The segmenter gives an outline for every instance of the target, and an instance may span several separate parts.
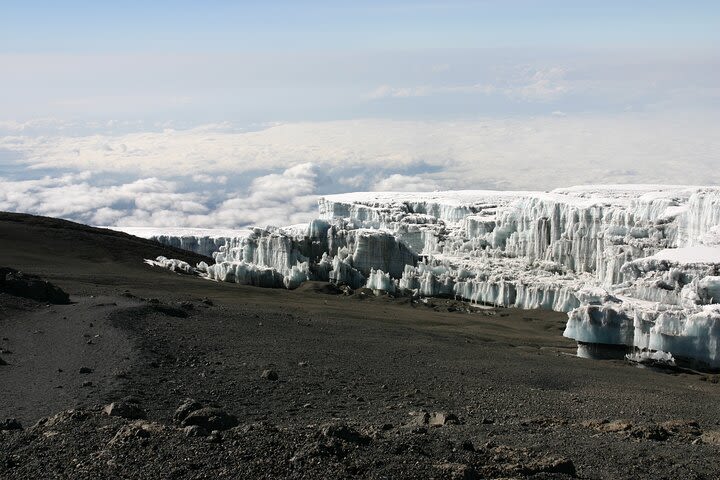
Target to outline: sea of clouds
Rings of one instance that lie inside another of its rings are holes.
[[[315,216],[318,195],[348,191],[429,191],[444,189],[546,190],[562,186],[593,183],[659,183],[720,185],[720,139],[717,114],[650,115],[636,112],[602,115],[556,113],[538,116],[431,121],[373,119],[315,122],[291,122],[243,128],[229,124],[210,124],[188,128],[127,122],[77,123],[48,119],[25,122],[0,122],[0,210],[55,216],[94,225],[219,227],[233,228],[251,225],[304,223]],[[382,88],[374,96],[422,95],[422,91],[401,92]]]

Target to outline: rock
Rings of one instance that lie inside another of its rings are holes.
[[[142,419],[146,417],[145,412],[137,405],[133,403],[118,401],[120,402],[114,402],[104,407],[103,412],[108,415],[128,419]]]
[[[429,416],[427,424],[432,427],[440,427],[449,424],[458,424],[459,420],[457,416],[451,413],[441,412],[434,412]]]
[[[462,449],[466,451],[474,452],[475,448],[473,442],[470,440],[464,440],[461,445]]]
[[[35,423],[31,428],[32,429],[42,428],[46,429],[60,425],[69,422],[84,421],[90,416],[86,411],[77,409],[71,409],[69,410],[63,411],[49,417],[42,418]]]
[[[93,372],[93,369],[84,366],[79,369],[79,373],[82,374],[89,374]]]
[[[91,387],[93,384],[93,382],[91,381],[85,381],[82,383],[82,387]]]
[[[698,436],[702,434],[699,424],[695,421],[689,420],[671,420],[659,424],[670,433],[676,435]]]
[[[272,381],[277,381],[279,377],[277,372],[275,370],[267,369],[262,372],[261,377],[262,378]]]
[[[604,420],[593,420],[582,422],[583,426],[594,429],[601,432],[607,432],[611,433],[624,432],[630,431],[633,427],[633,424],[626,420],[615,420],[611,422],[607,420],[603,419]]]
[[[186,310],[192,310],[194,309],[194,305],[192,302],[188,301],[184,301],[180,303],[180,307]]]
[[[336,438],[347,442],[365,445],[371,442],[371,438],[361,433],[344,423],[340,423],[336,424],[327,424],[320,428],[321,435],[327,438]]]
[[[424,426],[429,423],[430,415],[428,412],[422,411],[420,412],[412,412],[409,414],[413,417],[407,426],[413,427]]]
[[[187,398],[176,410],[173,416],[173,420],[177,423],[181,422],[192,412],[200,409],[204,406],[192,398]]]
[[[525,465],[523,469],[527,474],[550,473],[564,474],[573,476],[577,473],[574,464],[569,458],[549,456],[536,460]]]
[[[0,421],[0,431],[11,430],[22,430],[23,428],[21,423],[17,419],[13,418],[8,418],[3,421]]]
[[[715,445],[720,445],[720,431],[716,430],[714,431],[708,431],[702,434],[700,437],[701,442],[706,444]]]
[[[207,438],[206,440],[210,443],[221,443],[222,441],[222,436],[221,432],[217,430],[213,430]]]
[[[236,417],[219,408],[211,407],[204,407],[191,412],[182,420],[181,425],[186,426],[196,425],[202,427],[208,431],[217,430],[226,430],[238,425],[238,421]]]
[[[204,437],[208,435],[208,433],[206,429],[198,425],[188,425],[183,430],[186,437]]]
[[[116,433],[114,437],[110,440],[109,445],[124,443],[137,439],[149,438],[151,436],[149,431],[136,424],[129,425],[123,425]]]
[[[4,366],[8,365],[6,361],[4,361],[0,356],[0,366]]]
[[[435,465],[435,468],[439,469],[442,473],[442,477],[451,480],[473,480],[478,478],[477,472],[469,465],[448,462],[446,463]]]
[[[55,304],[69,304],[69,295],[57,286],[34,275],[29,275],[13,269],[5,267],[0,267],[0,292],[4,292],[12,295]]]
[[[649,440],[660,441],[666,440],[669,436],[669,432],[663,427],[659,425],[652,424],[650,425],[646,425],[633,428],[630,432],[631,436],[637,438]]]

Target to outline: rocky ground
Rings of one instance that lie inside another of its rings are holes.
[[[593,361],[574,357],[574,344],[561,337],[565,315],[547,312],[475,307],[439,298],[423,303],[406,298],[374,297],[360,291],[348,296],[313,282],[293,291],[257,289],[188,277],[144,265],[141,258],[162,254],[195,262],[197,257],[126,236],[52,220],[0,214],[0,264],[45,279],[70,294],[70,305],[20,297],[17,290],[0,294],[0,478],[657,478],[719,478],[720,429],[718,376],[693,372],[665,372],[639,368],[622,361]]]

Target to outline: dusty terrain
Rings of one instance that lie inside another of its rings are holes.
[[[59,306],[0,292],[0,423],[0,437],[0,478],[709,478],[720,478],[720,387],[717,376],[692,372],[668,373],[638,368],[622,361],[594,361],[575,358],[575,344],[561,337],[566,315],[551,312],[471,308],[461,303],[438,299],[422,304],[408,299],[334,294],[323,285],[310,283],[294,291],[270,290],[211,282],[143,265],[142,259],[163,255],[197,262],[201,257],[122,234],[50,219],[0,213],[0,265],[43,277],[70,294],[71,304]],[[176,411],[189,398],[195,400]]]

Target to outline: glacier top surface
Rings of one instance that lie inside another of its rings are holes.
[[[232,238],[249,236],[251,231],[247,229],[211,229],[197,228],[175,227],[124,227],[108,226],[106,227],[100,227],[122,232],[142,238],[151,238],[161,236],[185,237]]]
[[[702,189],[716,189],[720,187],[710,187],[674,185],[624,184],[622,185],[585,185],[561,188],[546,192],[536,191],[461,190],[451,191],[416,192],[358,192],[324,195],[324,200],[341,203],[384,204],[400,202],[430,202],[453,206],[458,206],[500,201],[507,202],[517,199],[532,198],[556,202],[577,204],[581,205],[606,204],[626,205],[632,201],[685,198]]]
[[[720,264],[720,247],[702,246],[695,246],[691,247],[675,248],[661,250],[652,256],[641,259],[646,261],[651,259],[660,260],[664,260],[675,263],[682,264]]]

